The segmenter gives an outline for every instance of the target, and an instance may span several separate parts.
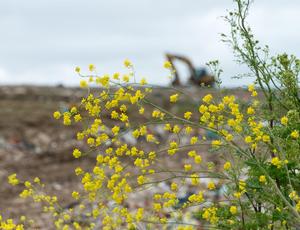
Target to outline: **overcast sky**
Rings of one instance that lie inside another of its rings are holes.
[[[0,0],[0,84],[54,84],[76,85],[79,79],[74,72],[74,66],[81,66],[84,70],[89,63],[95,64],[99,73],[111,73],[117,71],[124,71],[121,64],[126,57],[135,63],[138,76],[146,76],[149,82],[157,84],[168,84],[167,72],[162,67],[165,52],[183,54],[190,57],[195,65],[200,66],[213,59],[219,59],[224,70],[222,78],[224,86],[239,86],[247,84],[250,80],[245,79],[241,81],[232,80],[231,77],[243,70],[233,61],[233,57],[228,46],[220,42],[220,33],[227,31],[228,27],[220,17],[226,14],[226,9],[233,9],[232,0],[85,0]],[[300,36],[300,0],[256,0],[251,8],[250,21],[254,31],[263,44],[269,44],[274,53],[286,51],[300,56],[300,48],[299,44]],[[183,75],[185,70],[182,65],[180,69]]]

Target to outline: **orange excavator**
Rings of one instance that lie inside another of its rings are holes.
[[[182,62],[187,65],[188,68],[190,73],[189,82],[190,84],[200,86],[208,86],[213,87],[215,82],[215,77],[207,73],[206,69],[204,68],[195,68],[191,61],[186,57],[167,53],[166,56],[167,60],[171,63],[175,71],[174,76],[174,78],[171,84],[174,86],[182,86],[178,72],[174,64],[174,60],[178,60]]]

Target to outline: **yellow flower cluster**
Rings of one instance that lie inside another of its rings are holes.
[[[10,219],[4,220],[0,214],[0,229],[5,230],[23,230],[25,229],[23,224],[18,224],[14,223],[13,219]]]
[[[218,174],[220,178],[216,180],[208,176],[216,168],[214,163],[204,165],[205,155],[198,153],[194,148],[208,145],[212,151],[220,152],[224,148],[231,148],[240,154],[254,154],[259,145],[272,146],[273,135],[267,133],[262,122],[255,116],[258,111],[256,101],[242,109],[234,96],[224,96],[220,100],[211,94],[205,95],[196,111],[190,109],[185,111],[180,110],[179,114],[172,113],[149,101],[148,95],[153,90],[146,86],[147,82],[143,78],[140,83],[144,87],[138,87],[130,83],[131,79],[135,79],[133,65],[129,60],[125,60],[124,65],[130,72],[126,74],[115,73],[111,76],[107,74],[100,76],[90,76],[96,72],[94,64],[89,66],[89,80],[81,80],[80,87],[85,88],[92,84],[102,87],[101,93],[90,90],[88,95],[81,100],[81,104],[77,107],[72,107],[64,112],[57,111],[52,114],[55,119],[61,119],[64,125],[71,126],[74,122],[82,124],[82,129],[77,134],[77,140],[83,142],[89,149],[82,148],[83,153],[77,147],[73,151],[74,158],[79,158],[89,154],[96,159],[95,165],[89,170],[84,170],[79,167],[75,169],[75,174],[80,178],[82,186],[81,190],[71,192],[72,198],[80,203],[80,212],[89,219],[90,223],[86,229],[91,229],[95,227],[96,220],[101,220],[101,229],[136,229],[142,222],[166,224],[169,219],[162,214],[169,211],[171,218],[175,218],[175,214],[182,217],[181,209],[187,209],[188,214],[191,207],[203,204],[202,213],[202,218],[214,226],[221,218],[218,214],[219,206],[204,205],[204,201],[208,201],[204,190],[218,190],[224,181],[229,184],[235,189],[229,198],[234,202],[225,207],[232,218],[226,222],[232,225],[239,215],[237,203],[247,191],[247,184],[238,173],[238,166],[232,167],[234,160],[226,161]],[[37,187],[44,188],[37,177],[32,183],[27,180],[24,184],[25,188],[19,195],[24,198],[31,197],[34,201],[46,203],[44,211],[51,213],[55,219],[55,226],[60,229],[82,229],[86,226],[75,218],[76,214],[72,209],[60,212],[57,198],[38,191]],[[158,186],[165,182],[164,190],[154,192],[153,197],[147,197],[147,207],[132,207],[131,203],[141,191],[149,189],[153,186]],[[179,200],[179,196],[182,184],[193,189],[193,193],[188,196],[186,202],[182,205]],[[182,162],[181,166],[175,169],[167,164],[172,156],[175,162],[177,157],[186,157]],[[279,169],[288,162],[275,157],[270,162]],[[167,132],[170,137],[160,150],[160,136]],[[9,184],[16,185],[20,183],[15,174],[8,176]],[[257,180],[263,185],[270,181],[268,175],[260,175]],[[177,103],[181,94],[176,93],[169,96],[170,103]],[[258,96],[254,85],[250,85],[248,89],[253,97]],[[153,132],[152,126],[159,124],[164,128],[158,132]],[[214,138],[210,139],[206,138],[206,134],[201,135],[204,130],[213,133]],[[289,134],[294,139],[299,139],[299,132],[295,130]],[[211,178],[205,187],[200,179],[205,176]],[[288,122],[288,117],[281,117],[281,124],[286,126]],[[172,64],[166,61],[165,68],[172,70]],[[179,226],[178,229],[194,229],[191,227]],[[298,201],[298,196],[291,194],[293,200]],[[81,77],[81,70],[77,66],[76,71]],[[89,209],[85,207],[85,203],[91,204]],[[147,144],[147,148],[142,149],[143,144]],[[123,140],[130,137],[128,142]]]

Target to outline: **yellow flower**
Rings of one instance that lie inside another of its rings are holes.
[[[195,157],[197,155],[195,150],[192,150],[188,152],[188,156],[191,157]]]
[[[145,109],[143,108],[145,107],[141,107],[139,110],[139,114],[142,114],[140,115],[144,114]]]
[[[202,104],[199,108],[199,112],[202,114],[205,114],[203,113],[207,112],[208,108],[207,106],[203,105]]]
[[[87,139],[87,144],[91,146],[92,145],[94,145],[95,141],[95,139],[91,137]]]
[[[174,133],[179,133],[180,131],[180,127],[178,125],[174,125],[173,130]]]
[[[144,184],[146,180],[144,176],[142,175],[140,175],[137,179],[137,181],[139,185]]]
[[[198,155],[194,157],[194,160],[196,164],[200,164],[202,161],[202,159],[200,155]]]
[[[240,192],[235,192],[234,194],[234,198],[235,197],[239,199],[242,195],[242,193]]]
[[[273,165],[277,167],[277,168],[281,168],[281,163],[282,163],[279,159],[278,157],[274,157],[273,159],[272,157],[271,164]]]
[[[296,130],[295,130],[291,133],[291,137],[294,139],[298,139],[299,137],[299,132]]]
[[[165,61],[163,67],[167,69],[172,69],[172,65],[169,61]]]
[[[61,113],[58,111],[57,111],[53,113],[53,116],[55,119],[59,119],[61,117]]]
[[[233,136],[231,134],[227,134],[225,137],[226,140],[228,141],[232,141],[233,140]]]
[[[199,184],[199,180],[200,180],[198,175],[196,174],[192,174],[191,177],[191,184],[194,185],[198,185]]]
[[[191,136],[190,143],[191,145],[192,143],[192,145],[197,143],[198,139],[198,137],[194,136],[192,138]]]
[[[217,147],[221,145],[223,143],[219,140],[213,140],[211,144],[213,145],[211,146]]]
[[[146,138],[147,142],[154,142],[156,140],[154,136],[151,134],[147,134]]]
[[[249,92],[253,92],[255,90],[255,86],[256,85],[252,84],[248,86],[248,90]]]
[[[82,154],[80,150],[78,149],[74,149],[73,151],[73,155],[76,159],[77,158],[81,157]]]
[[[126,59],[124,61],[124,66],[127,68],[129,68],[133,66],[130,60]]]
[[[214,182],[210,181],[207,185],[207,188],[210,190],[214,190],[216,188]]]
[[[123,74],[123,81],[125,82],[129,82],[129,76],[125,74],[124,76]]]
[[[228,160],[226,163],[225,161],[224,167],[223,165],[224,170],[228,170],[231,169],[231,164]]]
[[[210,102],[213,98],[214,97],[210,94],[207,94],[207,95],[203,97],[202,101],[208,104],[209,102],[210,104]]]
[[[192,112],[191,112],[188,111],[184,113],[184,118],[188,120],[191,118]]]
[[[88,85],[87,81],[83,80],[81,80],[80,83],[80,87],[83,88],[87,88],[88,86]]]
[[[174,103],[178,101],[179,94],[178,96],[178,94],[174,94],[170,96],[170,102]]]
[[[265,175],[261,175],[259,178],[259,182],[264,183],[266,183],[266,179]]]
[[[80,73],[81,70],[80,67],[77,66],[75,69],[75,72]]]
[[[39,184],[41,182],[40,179],[41,178],[35,177],[34,180],[35,183]]]
[[[80,196],[78,192],[74,191],[72,193],[72,197],[76,200],[78,200]]]
[[[178,186],[174,181],[171,185],[171,190],[173,191],[177,191],[178,190]]]
[[[188,197],[188,200],[192,203],[199,203],[204,201],[203,194],[202,192],[197,193],[199,194],[194,194]]]
[[[121,74],[117,72],[113,74],[113,79],[118,80],[119,80],[120,75]]]
[[[263,135],[262,140],[265,142],[270,142],[270,136],[266,135]]]
[[[255,113],[255,111],[252,107],[248,107],[247,111],[248,112],[246,113],[251,115]]]
[[[79,167],[78,167],[75,169],[75,173],[77,176],[83,174],[83,170]]]
[[[232,215],[235,215],[237,212],[237,207],[235,206],[231,206],[229,210]]]
[[[140,82],[141,85],[146,85],[147,83],[146,79],[144,78],[142,78]]]
[[[281,119],[281,124],[286,126],[288,123],[288,118],[285,116],[284,115]]]
[[[189,126],[188,125],[185,129],[186,134],[190,134],[192,130],[193,129]]]
[[[185,172],[186,171],[190,171],[192,169],[192,165],[190,164],[185,164],[184,167]]]
[[[10,174],[12,175],[8,176],[8,183],[14,186],[19,184],[19,180],[17,178],[17,174],[13,173],[15,174]]]
[[[144,212],[143,208],[139,208],[137,211],[136,215],[135,216],[136,220],[139,221],[143,218],[143,210]]]
[[[159,203],[153,203],[153,207],[154,211],[159,212],[162,208],[161,204]]]
[[[121,127],[115,126],[111,129],[111,130],[114,136],[118,135],[120,128]]]
[[[93,64],[89,64],[89,71],[94,71],[95,70],[95,66]]]
[[[75,122],[78,122],[82,120],[82,118],[80,114],[76,114],[74,117]]]
[[[253,141],[251,136],[247,136],[246,138],[245,136],[245,142],[247,143],[251,143]]]
[[[258,91],[253,91],[251,95],[252,97],[256,97],[258,95],[257,92]]]

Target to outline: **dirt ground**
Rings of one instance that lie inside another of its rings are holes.
[[[20,186],[12,187],[7,183],[7,176],[16,172],[21,179],[32,179],[37,176],[47,185],[47,191],[52,194],[56,194],[62,198],[62,203],[67,206],[71,201],[70,195],[71,191],[76,190],[80,185],[78,178],[74,176],[74,169],[78,166],[85,168],[93,166],[93,159],[89,158],[83,158],[75,161],[71,154],[74,146],[78,144],[75,140],[76,130],[79,127],[73,127],[67,128],[52,118],[52,113],[58,109],[62,109],[67,108],[79,101],[79,98],[85,94],[80,89],[59,87],[2,86],[0,89],[0,179],[1,183],[0,190],[0,213],[6,217],[14,217],[24,215],[32,217],[37,221],[35,229],[52,229],[48,223],[49,219],[47,215],[41,214],[41,205],[17,197],[22,188]],[[154,100],[160,101],[163,105],[168,106],[168,98],[166,91],[160,89],[154,92]],[[196,100],[206,93],[213,90],[209,89],[189,89],[188,91]],[[239,98],[247,100],[246,90],[242,89],[237,89],[233,90],[227,89],[226,92],[233,93]],[[185,106],[191,102],[186,101],[181,107]]]

